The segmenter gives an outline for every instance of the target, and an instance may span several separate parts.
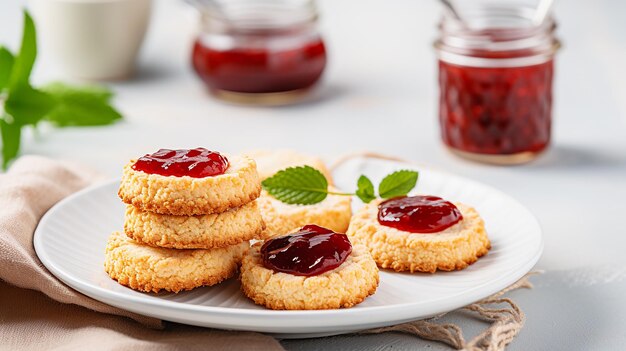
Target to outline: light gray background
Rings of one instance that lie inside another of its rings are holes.
[[[55,130],[44,128],[37,139],[27,132],[22,152],[71,159],[87,163],[114,177],[119,175],[122,164],[128,159],[161,147],[194,147],[201,145],[232,152],[256,148],[292,148],[322,156],[330,160],[346,152],[368,150],[394,155],[463,175],[492,185],[516,197],[536,214],[544,229],[546,249],[537,267],[549,273],[535,278],[537,289],[513,294],[528,315],[528,324],[510,349],[591,350],[625,349],[626,287],[624,280],[626,233],[624,229],[626,184],[626,2],[571,0],[558,2],[556,12],[564,47],[557,57],[553,148],[537,162],[520,167],[495,167],[466,162],[450,156],[440,144],[436,114],[437,104],[436,61],[431,47],[440,10],[435,0],[321,0],[322,17],[321,26],[328,44],[330,63],[321,87],[305,104],[276,108],[258,108],[227,105],[210,98],[189,68],[189,52],[197,27],[196,13],[179,0],[157,0],[135,80],[111,84],[118,96],[116,102],[127,118],[124,122],[110,127]],[[351,349],[441,349],[439,345],[395,334],[284,342],[288,348],[304,350],[333,347]],[[0,2],[0,41],[15,49],[20,37],[22,0],[4,0]],[[57,68],[43,40],[33,80],[39,82],[68,78]],[[482,324],[464,319],[461,323],[471,336]],[[589,273],[588,268],[600,266],[603,273]]]

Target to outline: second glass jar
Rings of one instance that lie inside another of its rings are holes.
[[[215,0],[209,6],[202,8],[202,28],[193,48],[192,63],[196,72],[209,88],[212,93],[219,98],[240,103],[278,104],[291,102],[303,96],[320,78],[326,65],[326,49],[317,27],[317,12],[314,0]]]
[[[554,34],[556,26],[551,17],[539,25],[532,24],[532,17],[535,10],[515,4],[505,4],[497,2],[482,3],[482,6],[471,8],[463,14],[464,24],[453,18],[444,16],[440,24],[440,37],[435,44],[439,60],[439,82],[440,92],[439,111],[442,139],[449,149],[463,157],[483,162],[501,164],[517,164],[532,160],[549,145],[552,120],[552,86],[555,54],[560,45]]]

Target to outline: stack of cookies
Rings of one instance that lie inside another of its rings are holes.
[[[262,190],[255,162],[248,157],[232,157],[228,159],[218,153],[199,148],[190,150],[162,150],[130,162],[125,167],[118,195],[127,204],[123,234],[117,231],[111,235],[106,250],[105,271],[121,284],[140,291],[155,292],[162,290],[175,292],[216,284],[234,275],[251,239],[263,239],[265,226],[256,202]]]

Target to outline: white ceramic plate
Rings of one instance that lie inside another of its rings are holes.
[[[515,200],[495,189],[463,178],[427,169],[421,169],[417,192],[442,196],[448,199],[474,205],[484,217],[493,248],[488,254],[463,271],[431,274],[404,274],[381,271],[381,281],[377,292],[358,306],[348,309],[317,311],[272,311],[255,305],[240,293],[238,280],[232,279],[219,285],[176,294],[147,294],[134,291],[116,283],[103,271],[104,249],[110,232],[122,229],[124,207],[117,196],[118,182],[113,181],[86,189],[67,198],[56,205],[42,219],[35,233],[34,241],[36,252],[43,263],[54,275],[73,288],[93,298],[114,306],[145,315],[187,324],[224,329],[245,330],[272,333],[282,337],[309,337],[344,333],[424,318],[456,309],[490,295],[513,283],[530,270],[540,257],[543,247],[540,226],[532,214]],[[335,184],[352,184],[364,167],[358,167],[352,171],[340,173]],[[393,168],[398,168],[399,164],[386,163],[371,168],[369,173],[375,180]]]

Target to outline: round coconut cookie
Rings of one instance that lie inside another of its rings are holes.
[[[164,215],[143,211],[131,205],[127,205],[125,216],[124,231],[129,237],[140,243],[152,246],[179,249],[207,249],[218,248],[237,244],[254,239],[264,239],[264,233],[265,225],[255,200],[240,207],[216,214],[189,216]]]
[[[245,156],[240,157],[234,156],[228,158],[229,165],[223,174],[198,178],[187,176],[166,176],[158,174],[147,173],[133,168],[136,160],[131,160],[124,168],[118,195],[126,204],[130,204],[143,211],[182,216],[200,215],[218,213],[247,204],[260,196],[261,186],[256,167],[255,161]]]
[[[162,290],[173,292],[188,290],[199,287],[215,285],[233,276],[236,272],[243,253],[249,246],[248,242],[228,247],[208,250],[180,250],[151,247],[139,244],[120,232],[114,232],[109,238],[105,252],[105,271],[119,283],[135,290],[146,292],[158,292]]]
[[[257,304],[276,310],[310,310],[348,308],[360,303],[369,296],[375,293],[379,282],[378,268],[365,247],[361,245],[350,246],[351,250],[341,263],[336,267],[318,274],[308,276],[287,272],[279,271],[267,266],[261,244],[257,243],[246,252],[243,257],[240,277],[243,293]],[[292,247],[300,245],[295,243]],[[345,241],[349,243],[347,237]],[[301,254],[298,259],[302,258]]]
[[[290,167],[303,166],[308,165],[320,171],[326,178],[329,184],[333,184],[331,173],[328,169],[325,164],[320,158],[296,152],[292,150],[254,150],[244,153],[248,156],[255,160],[257,164],[257,168],[261,181],[272,176],[279,171]]]
[[[264,190],[258,200],[260,210],[266,225],[265,234],[266,238],[282,235],[289,232],[294,228],[299,228],[307,224],[315,224],[332,230],[339,233],[345,233],[349,225],[352,213],[350,196],[332,195],[328,195],[322,202],[311,205],[304,205],[286,204],[276,199]],[[336,189],[330,187],[329,190],[336,191]]]
[[[397,271],[424,272],[433,273],[438,270],[448,271],[464,269],[488,252],[491,247],[485,228],[483,220],[475,209],[469,206],[459,203],[454,204],[462,215],[462,219],[453,225],[441,231],[432,233],[414,233],[383,225],[378,220],[380,199],[365,205],[352,218],[347,234],[355,245],[360,244],[366,246],[379,267]]]

